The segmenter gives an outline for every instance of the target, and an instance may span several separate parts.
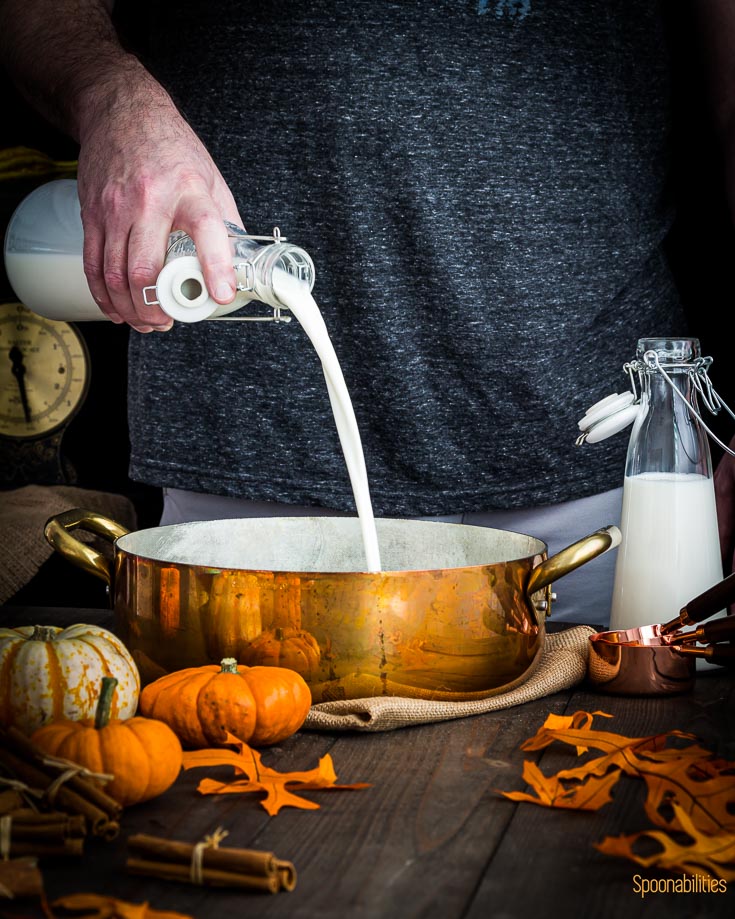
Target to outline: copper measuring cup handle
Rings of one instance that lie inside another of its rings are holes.
[[[675,633],[670,637],[670,643],[677,646],[681,643],[698,642],[721,642],[735,639],[735,615],[729,615],[704,624],[692,631]]]
[[[661,626],[661,636],[669,635],[682,626],[693,625],[707,618],[728,605],[729,602],[735,598],[735,572],[734,572],[686,604],[681,610],[678,616]]]
[[[686,645],[682,646],[675,646],[678,653],[688,656],[704,658],[711,663],[730,668],[735,668],[735,647],[727,645],[713,645],[698,648]]]

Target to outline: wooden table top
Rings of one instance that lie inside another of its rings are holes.
[[[709,749],[735,761],[735,680],[719,670],[699,675],[693,692],[682,696],[629,698],[600,695],[583,686],[503,711],[379,734],[300,732],[277,747],[263,751],[264,762],[281,771],[312,769],[323,754],[330,753],[340,782],[371,782],[371,788],[357,791],[303,792],[321,806],[316,812],[287,808],[270,818],[253,795],[201,796],[195,789],[201,778],[216,771],[189,770],[162,797],[124,811],[120,836],[109,843],[89,838],[83,859],[46,860],[41,866],[49,899],[75,892],[102,893],[203,919],[237,916],[305,919],[410,919],[421,916],[448,919],[524,919],[528,917],[594,917],[605,919],[656,919],[735,916],[735,881],[725,893],[651,893],[642,898],[636,877],[650,880],[675,876],[598,853],[592,844],[606,837],[651,828],[642,810],[641,783],[621,778],[611,803],[595,813],[554,810],[506,800],[499,791],[524,789],[521,773],[524,759],[533,757],[546,775],[573,764],[575,756],[559,744],[534,755],[519,750],[521,742],[535,733],[547,715],[600,710],[615,716],[604,728],[630,736],[645,736],[674,729],[695,732]],[[220,825],[230,832],[223,845],[267,850],[294,864],[299,877],[295,891],[275,895],[204,888],[125,875],[126,838],[140,832],[194,843]],[[0,608],[2,625],[96,623],[112,627],[111,612],[86,610],[36,610]],[[42,916],[27,902],[0,900],[0,916]]]

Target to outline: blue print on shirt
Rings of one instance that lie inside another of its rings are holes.
[[[524,19],[531,11],[531,0],[478,0],[478,15],[483,15],[489,12],[492,3],[495,15],[498,19],[506,16],[511,19],[516,18],[520,20]]]

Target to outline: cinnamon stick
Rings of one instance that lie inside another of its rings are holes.
[[[275,893],[282,889],[288,891],[294,890],[296,883],[296,871],[291,863],[277,859],[272,852],[256,850],[207,846],[200,849],[201,865],[201,880],[204,885],[249,888]],[[127,839],[132,854],[126,863],[129,870],[134,873],[193,883],[191,875],[192,860],[196,845],[165,839],[144,834],[136,834]]]
[[[61,840],[68,838],[80,838],[86,834],[86,825],[81,815],[75,815],[65,820],[49,823],[36,823],[18,822],[13,818],[10,832],[12,840],[38,840],[42,841]]]
[[[35,856],[50,855],[81,855],[85,828],[84,819],[78,815],[70,818],[65,815],[51,823],[17,823],[10,814],[0,816],[0,835],[3,860],[13,856],[31,855]]]
[[[55,798],[57,805],[64,810],[83,815],[90,826],[93,833],[108,838],[113,838],[119,830],[119,824],[111,819],[107,813],[76,792],[62,784],[58,789]],[[52,785],[56,777],[49,774],[37,765],[29,762],[7,749],[0,748],[0,763],[12,771],[17,778],[31,787],[45,791]]]
[[[81,856],[83,852],[83,838],[66,838],[58,841],[18,840],[11,836],[9,853],[12,858],[20,856],[32,856],[36,857],[53,856]]]
[[[202,850],[202,867],[210,867],[225,871],[240,872],[244,874],[263,875],[273,874],[276,870],[276,859],[274,853],[255,850],[245,849],[208,847]],[[139,855],[152,859],[190,865],[194,846],[190,844],[161,838],[145,834],[137,834],[129,837],[127,846]]]
[[[202,871],[202,879],[205,886],[235,887],[239,888],[260,890],[272,893],[278,893],[280,882],[278,875],[247,875],[226,871],[221,871],[205,867]],[[190,869],[188,865],[138,859],[130,857],[125,864],[131,873],[155,877],[160,879],[182,881],[191,883]]]
[[[294,891],[296,884],[296,872],[292,863],[285,861],[277,860],[276,865],[278,875],[281,888],[289,892]]]
[[[110,821],[118,821],[123,814],[123,806],[118,801],[108,794],[92,779],[79,774],[71,777],[65,782],[66,786],[87,800],[108,815]],[[24,758],[36,763],[43,769],[55,773],[53,768],[44,764],[45,753],[18,729],[11,725],[6,731],[8,743],[12,745],[11,749]],[[5,740],[0,733],[0,741]]]
[[[14,825],[28,825],[36,827],[49,827],[61,823],[65,823],[70,835],[83,835],[86,831],[86,823],[82,814],[68,814],[60,811],[40,812],[35,811],[30,808],[22,808],[10,812],[6,815],[11,817]]]

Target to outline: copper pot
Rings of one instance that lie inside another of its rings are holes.
[[[537,538],[503,530],[437,522],[379,519],[377,525],[384,571],[366,574],[358,518],[342,517],[257,518],[200,522],[128,532],[113,521],[81,508],[52,517],[46,527],[46,538],[59,553],[110,584],[118,633],[135,655],[145,680],[165,672],[234,657],[246,664],[283,664],[299,671],[309,683],[315,702],[386,694],[452,700],[480,698],[508,690],[526,679],[540,658],[551,601],[550,583],[619,543],[620,531],[613,526],[597,531],[548,559],[546,544]],[[77,526],[101,535],[114,543],[114,561],[71,534]]]

